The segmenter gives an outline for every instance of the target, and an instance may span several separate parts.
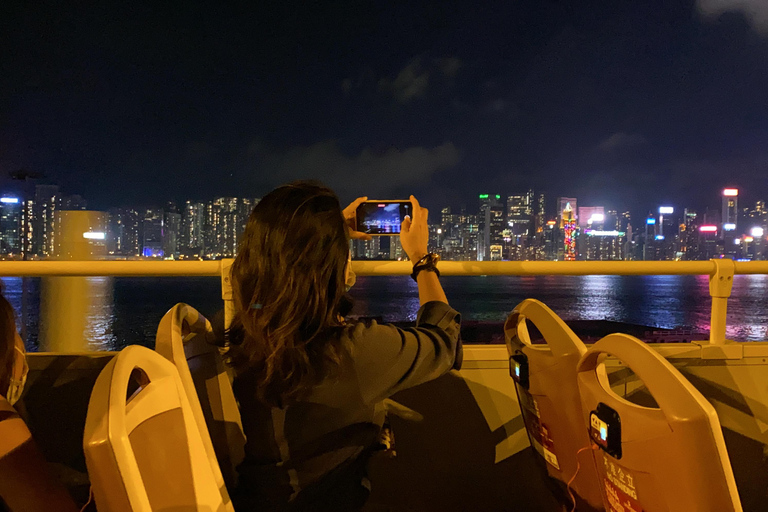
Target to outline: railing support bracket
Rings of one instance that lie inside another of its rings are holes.
[[[710,344],[715,345],[723,345],[726,341],[726,325],[727,301],[731,294],[735,269],[735,263],[730,259],[712,259],[715,266],[714,274],[710,275],[709,286],[712,303],[711,307]]]

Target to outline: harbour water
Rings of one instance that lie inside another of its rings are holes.
[[[535,298],[543,301],[565,319],[599,320],[604,319],[665,328],[688,328],[707,333],[709,327],[710,305],[707,276],[469,276],[465,277],[445,277],[441,279],[452,306],[461,312],[463,319],[487,322],[502,322],[514,305],[526,298]],[[209,317],[223,308],[219,278],[184,277],[180,278],[88,278],[94,303],[90,312],[86,345],[90,350],[117,350],[129,344],[153,345],[157,324],[164,313],[177,302],[187,302]],[[353,315],[379,317],[386,321],[414,320],[419,305],[416,284],[408,277],[359,277],[351,293],[356,302]],[[745,341],[768,339],[768,276],[735,276],[732,296],[728,304],[728,338]],[[27,347],[36,351],[39,345],[41,284],[41,279],[27,279]],[[22,299],[22,278],[2,278],[5,293],[20,318]]]

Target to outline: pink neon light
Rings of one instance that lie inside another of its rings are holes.
[[[703,232],[716,232],[717,230],[717,226],[713,225],[704,225],[700,227],[700,231]]]
[[[727,188],[723,190],[723,195],[726,196],[738,196],[738,189],[732,188]]]

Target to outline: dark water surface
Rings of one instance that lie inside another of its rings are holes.
[[[605,319],[666,328],[684,327],[708,332],[711,306],[707,276],[541,276],[519,277],[514,276],[462,277],[454,276],[441,279],[451,305],[462,313],[464,320],[501,322],[516,304],[526,298],[536,298],[543,301],[565,319]],[[164,313],[177,302],[187,302],[209,317],[222,308],[220,280],[214,277],[128,278],[88,278],[94,303],[89,313],[88,348],[96,350],[114,350],[129,344],[153,345],[157,324]],[[356,301],[354,315],[379,316],[386,321],[413,320],[418,309],[418,295],[415,283],[408,277],[360,277],[351,292]],[[768,339],[768,276],[735,276],[732,296],[728,304],[728,336],[739,341]],[[39,344],[41,279],[26,279],[28,288],[27,345],[31,351]],[[2,278],[5,294],[20,316],[21,310],[22,278]]]

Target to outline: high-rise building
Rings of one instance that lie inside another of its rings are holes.
[[[503,247],[503,232],[505,228],[505,214],[504,207],[501,203],[501,196],[497,194],[482,194],[479,196],[480,202],[480,213],[479,217],[480,231],[480,236],[478,242],[477,259],[481,261],[487,261],[492,259],[492,246],[499,248]],[[501,259],[501,252],[498,248],[494,253],[497,257],[497,259]]]
[[[137,210],[125,208],[115,208],[109,210],[108,214],[107,247],[107,253],[111,255],[127,257],[134,257],[140,255],[141,240],[140,235],[141,218]]]
[[[557,252],[557,259],[562,259],[567,261],[576,260],[576,239],[578,227],[577,202],[577,198],[560,197],[557,202],[558,206],[558,220],[556,224],[559,228],[558,233],[559,242]]]
[[[144,215],[142,226],[142,244],[141,255],[145,257],[160,258],[164,257],[164,209],[148,209]]]
[[[738,227],[738,189],[734,188],[725,188],[722,193],[722,220],[721,227],[724,232],[731,231],[735,232]]]
[[[242,239],[242,235],[245,230],[247,224],[251,213],[255,206],[259,203],[260,199],[242,198],[238,200],[237,212],[238,218],[238,225],[236,237],[237,249]]]
[[[533,234],[535,228],[534,223],[534,197],[533,190],[528,190],[525,194],[508,196],[507,201],[507,225],[510,230],[513,237],[523,236],[527,237]]]
[[[19,197],[4,196],[6,197],[0,197],[0,254],[9,255],[20,255],[22,247],[22,230],[23,226],[22,221],[23,203]]]
[[[235,255],[238,243],[238,232],[239,228],[238,215],[238,199],[233,197],[220,197],[207,204],[206,211],[206,254],[210,257],[231,257]]]
[[[191,201],[186,201],[182,214],[181,243],[181,248],[180,252],[186,256],[199,257],[204,254],[204,249],[205,217],[206,209],[205,204]]]
[[[55,250],[56,213],[59,209],[60,195],[59,187],[55,185],[37,185],[35,189],[35,196],[33,210],[33,216],[31,221],[33,229],[32,249],[32,253],[41,256],[46,256],[53,255]]]
[[[179,254],[180,250],[181,226],[181,214],[177,211],[166,211],[164,217],[163,248],[164,256],[169,257],[173,256],[174,258]]]

